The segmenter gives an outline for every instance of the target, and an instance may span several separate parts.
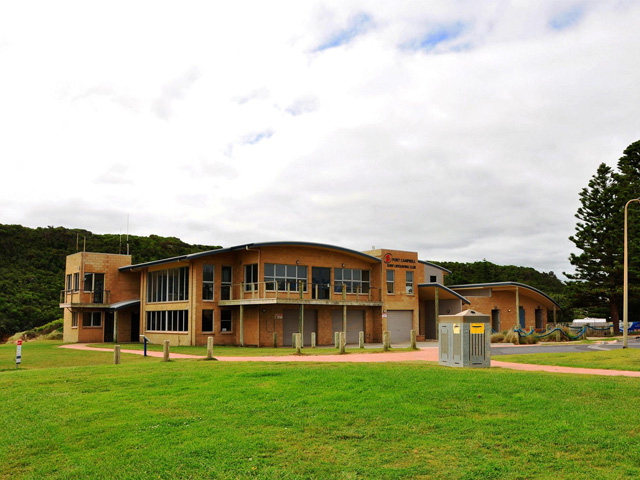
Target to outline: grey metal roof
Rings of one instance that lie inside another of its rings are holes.
[[[112,304],[109,306],[109,310],[116,311],[114,310],[119,310],[135,306],[139,306],[140,304],[140,299],[130,299],[132,300],[127,300],[119,302]]]
[[[438,269],[448,273],[449,274],[451,274],[453,272],[441,266],[428,261],[418,260],[418,262],[424,264]]]
[[[467,289],[483,288],[487,288],[505,286],[511,286],[524,288],[532,291],[540,295],[548,300],[553,303],[556,307],[561,308],[559,304],[546,294],[543,292],[535,288],[525,284],[517,282],[506,281],[506,282],[479,283],[477,284],[451,285],[449,287],[453,289],[458,289],[462,290]]]
[[[364,258],[370,261],[380,263],[381,259],[361,252],[333,245],[309,242],[283,241],[285,242],[265,242],[244,244],[226,248],[222,248],[201,252],[152,261],[128,266],[120,267],[118,271],[131,271],[152,266],[175,262],[186,261],[206,256],[214,255],[253,248],[267,247],[272,246],[297,246],[321,248],[339,251]]]
[[[465,303],[470,304],[471,302],[467,299],[458,293],[451,289],[451,288],[439,283],[426,283],[418,284],[418,288],[423,287],[436,287],[444,290],[450,293],[461,300]]]

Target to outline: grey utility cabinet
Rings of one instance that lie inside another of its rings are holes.
[[[490,316],[469,309],[454,315],[445,315],[439,316],[439,364],[444,366],[461,367],[490,367],[491,328],[490,323]]]

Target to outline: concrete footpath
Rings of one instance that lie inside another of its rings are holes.
[[[215,357],[218,361],[227,362],[306,362],[347,363],[351,362],[360,363],[370,363],[414,361],[438,362],[438,346],[417,349],[416,351],[404,352],[366,353],[351,353],[344,355],[316,355],[260,356],[221,356]],[[492,367],[504,368],[523,371],[540,371],[544,372],[589,375],[634,377],[640,378],[640,371],[626,371],[599,369],[594,369],[513,363],[491,360]],[[85,344],[68,344],[58,347],[75,350],[83,350],[109,352],[114,350],[110,348],[91,347]],[[204,359],[204,356],[175,353],[171,353],[170,357],[174,359]],[[121,353],[143,355],[143,350],[121,349]],[[147,355],[153,357],[162,357],[164,353],[155,351],[148,351]]]

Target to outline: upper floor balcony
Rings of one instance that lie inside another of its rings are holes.
[[[379,288],[372,287],[367,284],[339,283],[341,284],[296,282],[278,281],[231,284],[223,284],[221,288],[221,297],[218,303],[222,306],[259,304],[299,304],[322,305],[345,305],[382,306],[381,293]]]
[[[92,291],[76,290],[62,290],[60,293],[60,308],[67,308],[73,306],[79,306],[107,307],[111,302],[109,290],[96,290]]]

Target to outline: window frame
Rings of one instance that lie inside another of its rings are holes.
[[[223,309],[221,310],[220,311],[220,333],[233,333],[233,319],[232,310],[230,309]],[[227,321],[229,325],[229,330],[225,330],[224,331],[223,326]],[[229,319],[224,318],[228,312]]]
[[[370,292],[371,284],[371,277],[370,270],[357,269],[339,268],[335,267],[334,270],[334,293],[342,293],[342,284],[344,283],[346,287],[346,294],[354,294],[358,293],[363,294],[367,294]],[[357,286],[361,287],[359,292],[355,291]],[[357,272],[357,276],[353,274]],[[358,276],[361,278],[354,278]],[[349,274],[346,277],[345,274]],[[365,280],[365,276],[368,278]]]
[[[151,271],[147,272],[146,299],[146,303],[160,303],[185,302],[189,300],[189,266],[183,266]]]
[[[73,290],[74,292],[78,292],[79,290],[79,276],[80,276],[79,272],[75,272],[73,275]]]
[[[413,271],[406,271],[405,280],[405,293],[408,295],[414,295],[414,278],[415,276]],[[411,276],[411,279],[409,279],[409,276]]]
[[[145,325],[145,331],[150,332],[157,332],[168,333],[185,334],[189,332],[189,315],[187,309],[181,309],[177,310],[149,310],[146,312]],[[175,329],[171,329],[172,326],[179,327]]]
[[[202,285],[202,297],[203,301],[215,301],[215,265],[211,264],[203,264]],[[206,270],[210,267],[210,280],[206,279]]]
[[[78,328],[78,318],[79,316],[77,311],[74,311],[70,313],[72,314],[71,321],[71,328]]]
[[[390,269],[389,269],[387,270],[386,271],[386,276],[387,294],[391,294],[391,295],[395,294],[395,271]]]
[[[215,330],[215,310],[213,309],[202,309],[201,314],[201,332],[204,333],[213,333]],[[205,312],[210,313],[211,319],[210,317],[211,327],[210,329],[205,329]]]
[[[256,290],[258,290],[259,280],[258,267],[258,263],[248,264],[244,265],[244,292],[251,292],[251,285],[256,285]]]
[[[233,286],[233,266],[221,265],[220,286],[220,300],[230,300]],[[229,281],[225,280],[225,274],[227,271],[229,274]],[[227,293],[225,293],[225,289],[227,289]]]
[[[308,292],[308,283],[309,269],[307,265],[287,264],[280,264],[264,263],[264,274],[263,278],[265,285],[265,291],[276,291],[276,285],[278,292],[299,292],[299,282],[303,281],[303,292]],[[272,274],[268,275],[270,270],[272,270]],[[287,284],[290,287],[287,291]],[[291,273],[295,270],[295,274]],[[304,276],[301,274],[303,270]]]
[[[90,311],[88,312],[83,312],[83,316],[82,327],[85,328],[102,328],[102,311]],[[97,325],[95,323],[95,317],[97,316],[99,320]],[[89,322],[85,322],[87,318],[90,318]]]

